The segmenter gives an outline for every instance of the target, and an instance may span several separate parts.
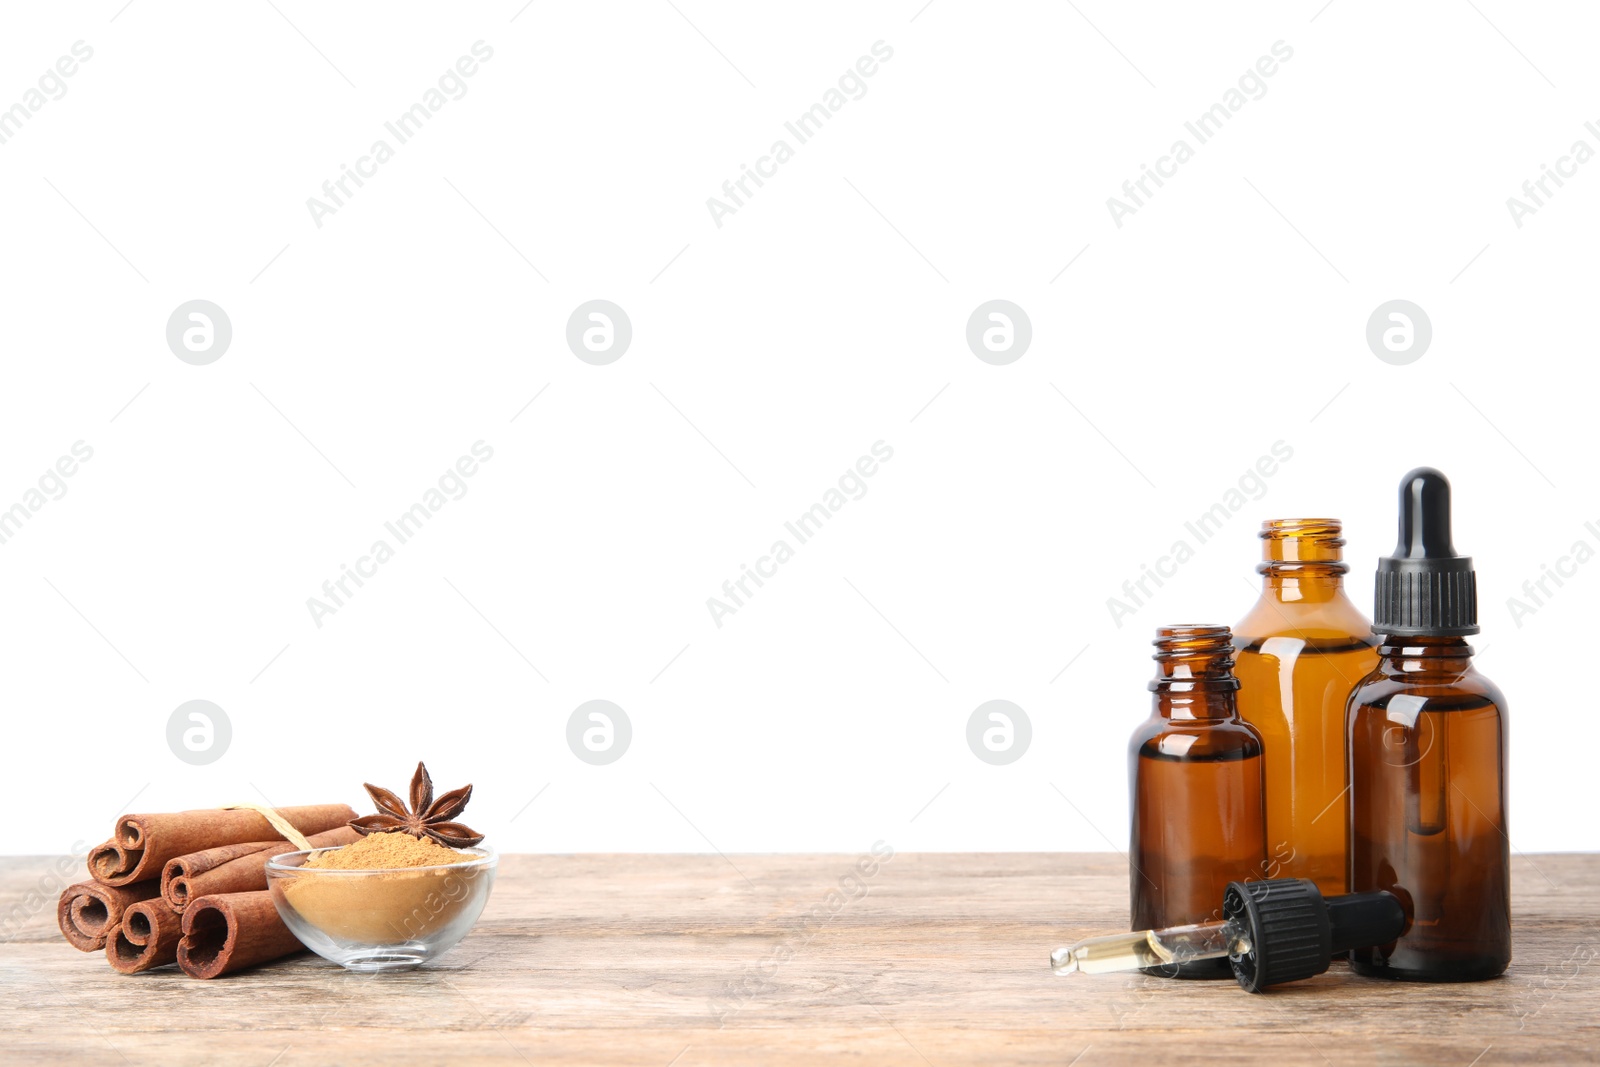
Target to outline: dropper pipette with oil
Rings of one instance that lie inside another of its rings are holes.
[[[1054,974],[1097,973],[1150,968],[1156,970],[1198,960],[1227,958],[1241,987],[1258,993],[1268,986],[1324,973],[1335,955],[1394,942],[1408,924],[1403,906],[1394,895],[1383,891],[1323,897],[1313,881],[1302,879],[1276,879],[1248,883],[1232,882],[1227,887],[1219,921],[1092,937],[1055,950],[1050,957]]]

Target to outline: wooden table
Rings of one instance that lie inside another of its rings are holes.
[[[1127,917],[1125,862],[1115,854],[901,854],[878,864],[843,855],[737,856],[629,855],[505,856],[489,907],[473,935],[432,966],[397,975],[357,976],[308,954],[206,983],[172,969],[126,978],[60,939],[52,906],[28,910],[25,896],[52,867],[46,858],[0,859],[0,912],[17,932],[0,949],[0,1060],[6,1063],[209,1064],[529,1063],[670,1065],[847,1062],[877,1065],[1182,1063],[1437,1064],[1600,1063],[1600,854],[1537,855],[1514,860],[1515,962],[1503,979],[1477,984],[1423,986],[1361,980],[1340,964],[1324,976],[1255,997],[1228,983],[1173,982],[1137,974],[1054,978],[1047,969],[1048,950],[1075,937],[1121,929]]]

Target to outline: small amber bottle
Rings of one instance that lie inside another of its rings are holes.
[[[1151,717],[1133,733],[1129,747],[1131,828],[1130,867],[1132,930],[1153,929],[1217,919],[1228,882],[1267,878],[1261,738],[1238,714],[1234,697],[1239,685],[1232,672],[1232,635],[1225,625],[1177,625],[1159,628],[1155,641],[1157,672],[1149,687],[1153,694]],[[1231,977],[1231,969],[1226,958],[1176,963],[1149,973],[1188,978]]]
[[[1507,830],[1505,699],[1497,687],[1474,669],[1466,636],[1477,633],[1475,576],[1470,558],[1456,554],[1451,538],[1449,483],[1438,471],[1422,467],[1407,474],[1400,488],[1400,539],[1394,555],[1379,561],[1374,629],[1383,635],[1378,666],[1351,695],[1347,712],[1350,771],[1350,884],[1353,891],[1388,890],[1401,899],[1411,921],[1395,943],[1351,952],[1352,967],[1361,974],[1422,981],[1473,981],[1501,975],[1511,959],[1509,841]]]
[[[1240,716],[1263,737],[1267,838],[1275,862],[1270,877],[1312,879],[1325,896],[1346,893],[1346,760],[1345,705],[1350,692],[1378,662],[1371,625],[1345,593],[1342,527],[1337,519],[1270,519],[1262,525],[1263,561],[1256,568],[1263,577],[1261,599],[1234,628]]]

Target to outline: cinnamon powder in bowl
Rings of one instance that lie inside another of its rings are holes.
[[[468,932],[486,903],[497,861],[491,849],[454,849],[402,832],[371,833],[351,845],[276,856],[267,865],[269,887],[282,918],[301,941],[320,955],[355,969],[377,970],[416,965],[454,945]]]
[[[438,866],[472,861],[476,856],[439,844],[430,838],[398,832],[370,833],[347,846],[313,852],[303,866],[310,869],[377,870]]]

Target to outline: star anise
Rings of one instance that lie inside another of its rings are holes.
[[[406,832],[418,838],[428,837],[447,847],[464,848],[477,845],[484,837],[462,823],[450,821],[464,809],[470,798],[473,786],[469,784],[434,799],[432,781],[423,763],[419,762],[410,785],[410,809],[396,793],[369,783],[363,784],[380,812],[353,820],[348,825],[362,835],[380,832]]]

